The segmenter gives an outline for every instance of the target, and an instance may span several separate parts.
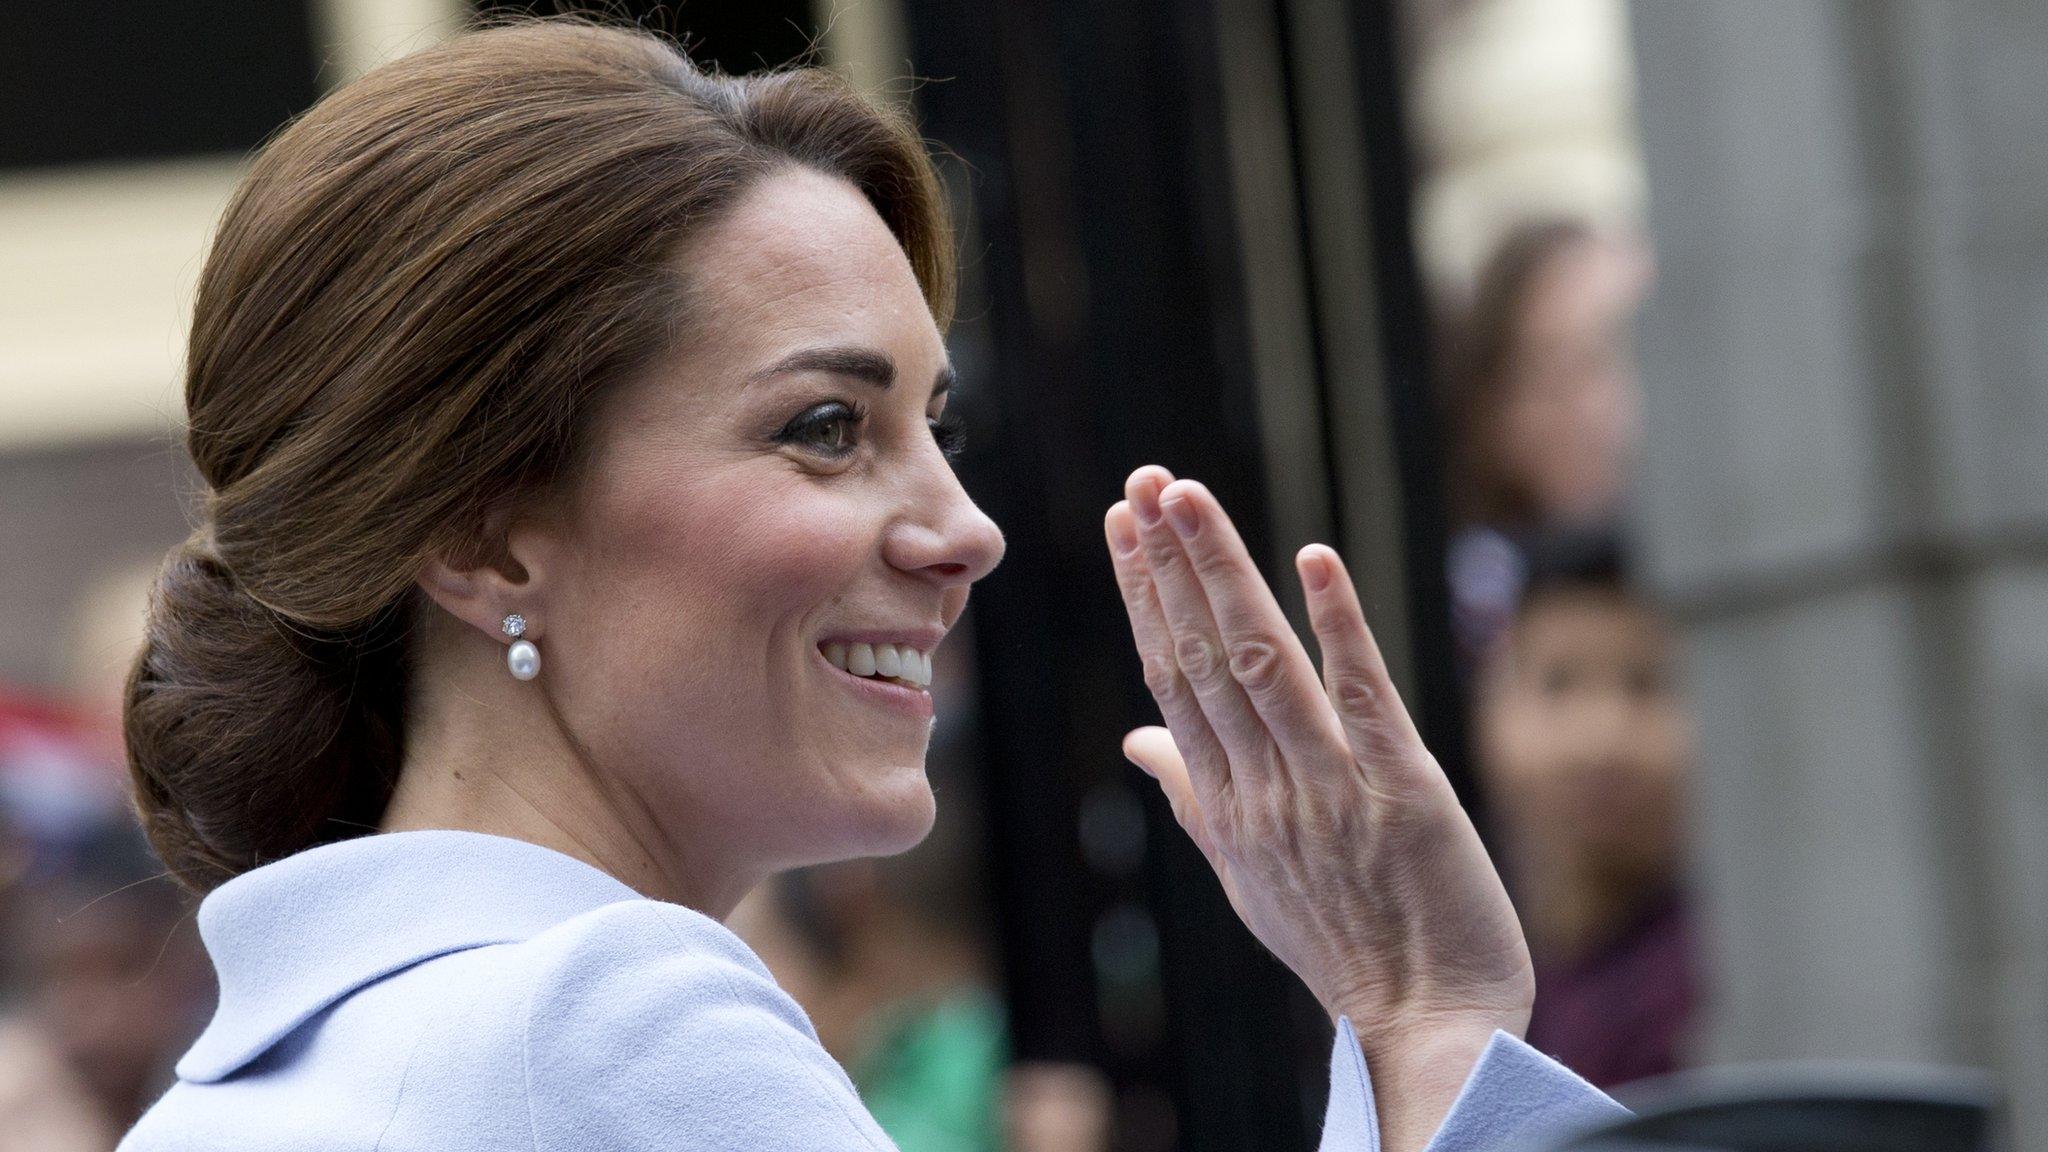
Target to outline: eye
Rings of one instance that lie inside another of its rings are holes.
[[[950,459],[956,457],[963,451],[965,442],[965,429],[955,418],[942,417],[928,419],[928,426],[943,455]]]
[[[776,435],[777,442],[792,444],[826,457],[836,459],[851,453],[858,445],[858,427],[866,414],[858,408],[838,401],[815,405],[793,420]]]

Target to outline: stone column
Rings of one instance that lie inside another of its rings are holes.
[[[2015,1101],[2019,1149],[2048,1149],[2048,7],[2026,0],[1637,0],[1631,10],[1659,287],[1641,325],[1649,442],[1637,520],[1652,584],[1680,614],[1702,735],[1697,858],[1717,987],[1705,1047],[1713,1059],[1892,1058],[1992,1067]]]

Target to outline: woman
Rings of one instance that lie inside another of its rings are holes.
[[[1462,339],[1449,358],[1458,378],[1448,398],[1458,450],[1455,501],[1462,519],[1522,528],[1532,525],[1603,526],[1613,521],[1623,502],[1639,446],[1640,390],[1631,338],[1633,320],[1652,282],[1650,252],[1636,236],[1559,218],[1527,224],[1509,234],[1482,273],[1466,316],[1451,327]]]
[[[206,896],[199,922],[222,981],[220,1010],[125,1148],[879,1148],[887,1143],[803,1016],[720,919],[764,877],[797,865],[908,849],[933,821],[922,759],[931,724],[930,657],[1004,547],[945,459],[951,257],[938,186],[914,131],[821,73],[707,79],[663,43],[629,32],[547,23],[494,29],[400,60],[335,93],[266,146],[225,214],[199,287],[188,364],[189,447],[209,490],[206,522],[163,569],[126,711],[138,806],[167,865]],[[1519,1131],[1545,1112],[1601,1115],[1605,1099],[1512,1039],[1529,1012],[1528,955],[1490,865],[1390,690],[1337,557],[1318,547],[1301,557],[1333,690],[1327,697],[1213,499],[1155,468],[1138,471],[1107,524],[1147,670],[1173,729],[1136,732],[1128,751],[1160,779],[1250,924],[1340,1019],[1327,1147],[1420,1148],[1480,1061],[1440,1148]]]
[[[1458,338],[1444,359],[1454,367],[1446,399],[1454,445],[1451,500],[1461,527],[1449,545],[1449,577],[1460,668],[1469,675],[1483,663],[1514,616],[1530,538],[1559,530],[1608,530],[1621,514],[1640,438],[1640,389],[1629,330],[1652,280],[1648,248],[1628,233],[1600,231],[1577,221],[1559,219],[1526,224],[1509,235],[1483,271],[1466,315],[1445,327]]]

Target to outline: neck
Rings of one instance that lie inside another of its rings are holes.
[[[494,676],[421,677],[427,688],[409,702],[404,761],[379,831],[458,829],[504,836],[552,848],[600,869],[648,897],[688,906],[722,921],[766,873],[738,862],[709,829],[696,829],[680,843],[673,820],[659,820],[630,790],[595,766],[584,748],[570,736],[539,680],[522,682],[505,675],[499,655]],[[491,662],[468,653],[454,666],[493,669]]]

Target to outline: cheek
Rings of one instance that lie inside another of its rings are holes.
[[[591,720],[657,717],[664,730],[683,725],[689,732],[664,732],[664,738],[715,739],[725,729],[745,730],[756,740],[770,716],[764,705],[805,655],[807,623],[854,586],[875,548],[863,519],[806,478],[736,468],[720,474],[704,468],[686,483],[648,484],[629,494],[616,488],[591,522],[578,598],[581,622],[571,643],[582,650],[578,680],[592,685]],[[719,731],[710,730],[705,717],[720,717]]]
[[[1679,787],[1690,767],[1694,752],[1690,720],[1684,709],[1675,703],[1648,708],[1637,726],[1645,774],[1668,786]]]
[[[722,647],[766,640],[768,630],[775,630],[844,593],[868,563],[874,544],[859,518],[803,479],[785,478],[777,485],[733,485],[697,494],[669,505],[652,507],[635,522],[659,545],[649,550],[649,583],[674,590],[677,600],[691,603],[703,620],[753,619],[758,627],[702,639]]]
[[[1478,726],[1489,777],[1504,799],[1525,803],[1537,795],[1549,774],[1550,750],[1548,746],[1549,733],[1543,704],[1532,691],[1517,686],[1505,689],[1483,709]]]

